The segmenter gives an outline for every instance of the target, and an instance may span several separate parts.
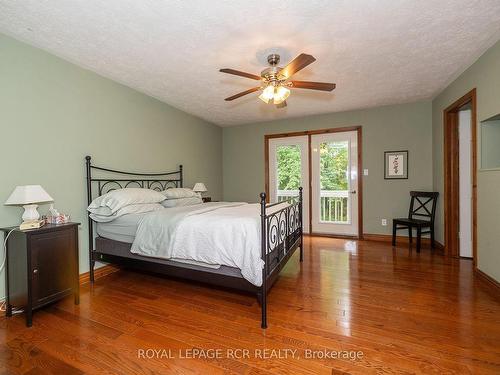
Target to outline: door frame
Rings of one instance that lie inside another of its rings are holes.
[[[472,166],[471,170],[472,178],[472,239],[473,261],[474,268],[477,269],[477,99],[476,90],[475,88],[457,100],[443,111],[444,153],[444,242],[445,254],[457,258],[460,256],[458,235],[459,229],[459,161],[458,116],[459,109],[470,102],[471,105],[471,162]]]
[[[308,136],[309,182],[308,180],[309,188],[309,233],[313,235],[342,238],[355,238],[361,240],[363,239],[363,189],[362,166],[362,126],[350,126],[348,127],[344,127],[302,131],[294,132],[271,134],[266,134],[264,137],[265,186],[266,198],[269,201],[269,140],[275,138],[282,138],[300,136]],[[358,230],[358,236],[329,235],[316,233],[312,232],[312,180],[311,137],[312,135],[343,132],[347,132],[350,131],[357,131],[358,147],[357,153],[358,159]]]

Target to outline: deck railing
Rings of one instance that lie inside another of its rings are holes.
[[[337,222],[341,223],[348,222],[348,190],[321,190],[320,195],[320,199],[321,221],[326,222]],[[278,202],[285,200],[291,197],[298,196],[299,194],[298,190],[277,190],[277,198]]]

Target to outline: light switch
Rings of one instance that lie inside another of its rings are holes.
[[[364,176],[368,176],[368,169],[364,169],[363,172]]]

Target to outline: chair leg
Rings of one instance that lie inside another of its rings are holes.
[[[411,244],[413,240],[413,230],[412,226],[410,226],[408,227],[408,231],[409,243]]]
[[[417,226],[417,243],[416,245],[417,249],[417,253],[421,252],[420,251],[421,243],[421,227],[419,226]]]
[[[393,227],[392,242],[392,246],[395,246],[396,244],[396,235],[397,225],[394,221],[393,223]]]
[[[431,248],[434,249],[435,247],[435,243],[434,230],[434,226],[431,226],[430,230],[431,242]]]

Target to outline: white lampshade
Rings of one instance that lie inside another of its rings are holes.
[[[39,185],[27,185],[25,186],[17,186],[5,203],[5,205],[27,205],[39,203],[52,202],[53,198]]]
[[[208,191],[207,190],[206,186],[202,183],[199,182],[194,185],[193,190],[195,192],[200,192],[198,193],[204,192]]]

